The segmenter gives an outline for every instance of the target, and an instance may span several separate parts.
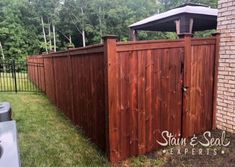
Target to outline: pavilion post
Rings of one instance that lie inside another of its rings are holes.
[[[189,23],[189,33],[191,33],[192,35],[193,31],[193,24],[194,22],[193,18],[190,18]]]
[[[179,19],[175,21],[176,27],[176,32],[178,36],[180,33],[180,20]]]
[[[131,29],[130,32],[130,36],[132,41],[137,41],[137,38],[138,34],[137,30]]]
[[[175,21],[176,28],[176,32],[179,38],[182,38],[182,35],[185,36],[185,34],[192,34],[193,32],[193,25],[194,21],[193,18],[189,18],[189,17],[182,16],[180,19],[176,20]]]

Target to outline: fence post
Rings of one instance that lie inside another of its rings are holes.
[[[16,71],[15,67],[16,69],[16,64],[14,59],[12,60],[13,72],[14,79],[15,87],[15,91],[17,94],[17,81],[16,75]]]
[[[105,115],[106,117],[106,151],[108,155],[109,160],[111,161],[115,161],[119,159],[120,154],[117,147],[119,142],[119,135],[116,116],[118,112],[117,107],[118,104],[117,101],[117,57],[116,46],[117,36],[105,36],[104,38],[103,36],[104,46],[104,58],[105,66],[104,70],[105,78],[105,105],[106,111]]]
[[[184,34],[180,35],[183,37],[185,43],[184,46],[184,57],[183,64],[184,62],[183,77],[183,107],[181,121],[181,136],[184,137],[188,137],[192,134],[190,134],[192,126],[192,123],[190,123],[191,118],[190,120],[191,115],[190,110],[190,94],[191,90],[190,86],[191,82],[191,46],[192,34]]]
[[[213,117],[212,128],[215,129],[216,129],[216,121],[217,105],[217,91],[218,77],[218,73],[219,61],[220,53],[219,55],[220,47],[220,33],[216,33],[212,35],[214,36],[216,41],[215,48],[215,56],[214,61],[215,59],[214,66],[214,79],[213,96]]]

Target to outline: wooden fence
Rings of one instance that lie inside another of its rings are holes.
[[[75,49],[64,52],[60,52],[52,53],[48,55],[28,57],[28,62],[39,62],[39,60],[44,62],[44,73],[38,73],[34,71],[37,69],[29,69],[29,77],[37,84],[39,88],[44,88],[46,94],[53,103],[74,123],[82,128],[87,136],[103,150],[105,150],[106,143],[105,132],[105,105],[104,82],[104,49],[103,45],[94,46],[80,49]],[[45,82],[37,82],[37,80],[41,80]]]
[[[115,37],[108,37],[104,38],[104,44],[79,49],[75,49],[64,52],[59,52],[41,56],[33,56],[28,58],[28,62],[39,61],[38,59],[44,63],[44,73],[36,77],[32,75],[34,69],[29,69],[29,75],[33,81],[37,78],[41,78],[42,82],[38,86],[45,89],[47,95],[75,124],[80,126],[91,140],[107,153],[109,159],[114,162],[133,156],[146,153],[156,149],[160,147],[156,141],[162,141],[161,132],[167,130],[181,137],[189,137],[194,134],[198,134],[213,128],[215,111],[213,107],[215,103],[216,87],[217,52],[219,37],[196,39],[186,35],[183,39],[175,40],[144,41],[138,42],[129,42],[125,43],[117,42]]]

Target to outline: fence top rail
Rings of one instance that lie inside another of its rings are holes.
[[[183,39],[179,39],[177,40],[166,40],[148,41],[140,41],[136,42],[120,43],[117,44],[117,52],[126,52],[130,51],[145,50],[159,49],[178,48],[183,48],[185,44],[184,40]]]
[[[212,37],[208,38],[192,38],[192,44],[193,46],[198,45],[215,45],[216,43],[216,37]]]
[[[99,53],[104,52],[104,44],[95,44],[97,45],[86,46],[88,47],[78,48],[71,49],[70,48],[69,53],[71,56],[76,55],[86,54]]]
[[[38,59],[43,58],[62,57],[77,55],[91,54],[94,53],[104,52],[104,45],[102,44],[94,44],[96,45],[91,45],[86,47],[76,48],[69,49],[65,51],[52,52],[48,54],[37,55],[33,55],[28,57],[29,59],[27,60],[38,58],[40,58]]]
[[[95,45],[91,45],[84,47],[76,48],[72,48],[68,50],[72,52],[73,51],[84,50],[94,48],[103,47],[104,44],[93,44]]]
[[[28,60],[33,59],[31,60],[35,59],[39,59],[44,55],[30,55],[27,57]]]
[[[150,40],[136,41],[121,42],[117,42],[117,44],[118,46],[123,45],[130,45],[139,44],[143,44],[158,43],[167,43],[165,42],[170,43],[168,42],[173,43],[182,42],[185,40],[181,39],[176,39],[172,40],[168,39],[169,40],[165,39],[163,40]]]
[[[70,51],[66,50],[68,51],[53,52],[53,53],[43,55],[43,57],[67,57],[69,53],[68,52]]]
[[[182,39],[170,40],[153,40],[143,41],[125,42],[118,42],[117,45],[117,52],[125,52],[129,51],[146,50],[152,49],[175,48],[181,48],[185,47],[185,41],[182,37]],[[207,38],[191,38],[191,44],[192,46],[201,45],[214,45],[216,42],[216,37],[211,37]]]
[[[191,38],[193,42],[194,41],[198,41],[211,40],[215,40],[217,38],[214,36],[212,37],[204,37],[206,38],[199,37]]]
[[[28,65],[44,65],[44,63],[42,62],[28,62]]]
[[[123,45],[129,45],[138,44],[142,44],[157,43],[173,43],[182,42],[184,41],[183,37],[182,39],[172,39],[174,40],[170,39],[156,40],[151,40],[135,41],[121,42],[117,42],[117,44],[118,46]],[[191,38],[193,42],[194,41],[203,41],[210,40],[214,40],[217,38],[215,37],[200,38],[202,37],[198,38]]]

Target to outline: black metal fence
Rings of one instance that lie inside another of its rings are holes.
[[[32,83],[28,75],[28,70],[30,66],[35,66],[38,68],[42,68],[43,65],[42,64],[32,63],[29,64],[25,61],[20,61],[10,60],[6,61],[0,60],[0,92],[42,92],[34,85],[36,84]]]

